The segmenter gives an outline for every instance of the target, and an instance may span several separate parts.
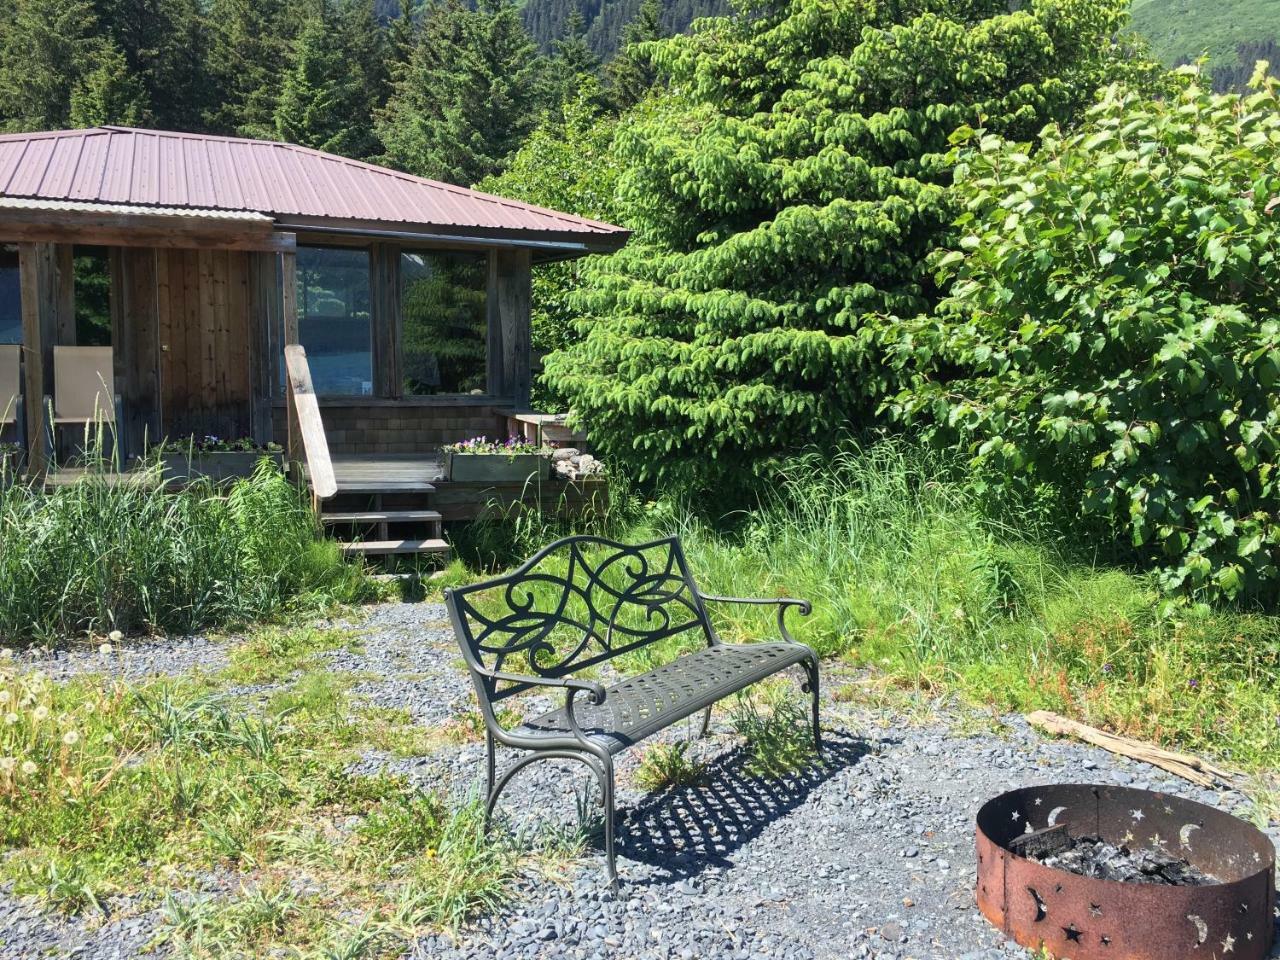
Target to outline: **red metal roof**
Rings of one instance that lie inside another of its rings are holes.
[[[0,135],[0,197],[9,197],[263,213],[284,224],[320,221],[367,221],[381,224],[473,232],[516,232],[535,241],[541,235],[564,235],[592,245],[619,246],[629,234],[622,228],[286,143],[109,126],[91,129]]]

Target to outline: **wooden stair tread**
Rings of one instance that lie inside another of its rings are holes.
[[[382,555],[399,554],[446,553],[450,550],[448,543],[442,539],[424,539],[418,540],[362,541],[341,543],[340,547],[344,554]]]
[[[441,514],[434,510],[407,510],[361,511],[322,513],[321,520],[325,523],[368,523],[391,522],[433,522],[441,519]]]
[[[390,480],[370,478],[366,480],[339,480],[337,486],[338,495],[353,493],[432,493],[437,489],[434,485],[425,481],[407,480]]]

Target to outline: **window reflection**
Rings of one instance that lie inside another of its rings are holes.
[[[22,343],[22,327],[18,253],[16,248],[0,246],[0,344]]]
[[[486,391],[487,347],[486,295],[487,259],[483,254],[420,251],[401,253],[402,328],[401,332],[403,391],[406,395],[463,394]]]
[[[366,250],[338,248],[298,247],[297,258],[299,340],[306,351],[315,392],[322,395],[371,395],[373,390],[369,255]]]

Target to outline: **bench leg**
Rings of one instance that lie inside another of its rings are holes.
[[[615,840],[615,814],[614,773],[612,759],[609,755],[600,758],[602,762],[601,778],[604,812],[604,839],[608,886],[615,891],[619,885],[616,865]]]
[[[712,713],[712,707],[708,706],[704,711],[701,729],[699,736],[705,738],[709,732]]]
[[[812,728],[815,750],[820,758],[822,748],[820,722],[820,678],[818,661],[816,657],[805,661],[804,665],[807,675],[807,680],[804,685],[804,689],[812,695]]]
[[[486,794],[491,797],[494,792],[496,768],[495,745],[493,734],[486,729]]]

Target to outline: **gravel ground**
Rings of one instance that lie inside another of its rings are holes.
[[[561,883],[524,879],[509,907],[452,937],[432,936],[413,945],[412,960],[559,958],[794,960],[869,958],[889,960],[991,960],[1029,957],[986,924],[973,905],[973,816],[983,801],[1014,786],[1067,781],[1111,783],[1166,791],[1245,814],[1249,802],[1239,794],[1206,792],[1156,770],[1078,743],[1046,740],[1013,716],[992,730],[941,709],[923,723],[853,704],[828,701],[824,709],[826,763],[785,781],[763,781],[746,773],[740,747],[722,722],[694,748],[709,765],[707,779],[693,787],[648,794],[632,782],[638,750],[619,757],[619,869],[624,883],[616,898],[602,887],[603,855],[591,846]],[[377,705],[409,709],[416,722],[434,726],[472,708],[474,700],[440,605],[387,604],[366,609],[350,623],[364,639],[363,650],[333,653],[333,668],[381,677],[360,682],[355,691]],[[107,921],[58,918],[0,889],[0,957],[71,956],[94,960],[141,955],[155,931],[157,915],[122,898]],[[220,666],[225,660],[224,642],[188,638],[131,644],[105,658],[95,652],[32,655],[55,678],[97,669],[132,677]],[[523,771],[501,804],[512,823],[575,827],[591,786],[584,767],[544,762]],[[458,793],[476,789],[483,776],[483,746],[468,744],[409,761],[370,753],[359,768],[400,772],[427,787],[447,784]],[[212,887],[234,889],[232,879],[221,878]],[[829,668],[825,690],[839,687]]]

